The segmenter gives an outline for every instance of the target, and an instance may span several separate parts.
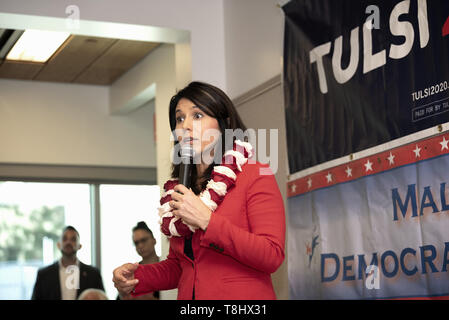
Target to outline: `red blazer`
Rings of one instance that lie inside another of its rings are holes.
[[[178,300],[191,300],[195,289],[195,299],[203,300],[212,299],[276,299],[271,280],[271,273],[275,272],[284,260],[285,234],[285,212],[282,198],[276,181],[267,165],[257,163],[243,165],[243,171],[237,174],[236,184],[228,193],[221,204],[212,215],[206,231],[199,229],[195,232],[192,239],[194,262],[184,254],[184,237],[171,237],[169,253],[167,259],[155,264],[140,265],[134,274],[139,281],[132,295],[137,296],[154,291],[178,288]],[[270,171],[269,175],[260,175],[261,168]]]

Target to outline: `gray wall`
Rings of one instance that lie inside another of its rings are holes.
[[[277,161],[277,165],[269,164],[273,171],[277,168],[275,175],[280,190],[284,200],[284,204],[286,211],[286,224],[288,220],[286,196],[287,170],[285,118],[281,80],[281,76],[277,76],[234,100],[239,114],[247,128],[260,129],[267,129],[267,141],[270,141],[269,133],[270,129],[276,129],[278,133],[278,138],[275,142],[275,145],[269,143],[267,150],[277,149],[277,157],[272,161]],[[273,282],[278,299],[288,299],[287,255],[285,261],[275,274],[272,275]],[[287,254],[287,238],[285,252]]]

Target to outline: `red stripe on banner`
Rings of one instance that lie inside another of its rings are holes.
[[[390,150],[373,155],[331,168],[314,173],[287,183],[287,196],[292,197],[315,190],[346,182],[406,165],[449,153],[449,134],[445,133],[425,140],[418,141]]]
[[[443,27],[442,34],[444,38],[446,36],[449,35],[449,16],[445,23]]]

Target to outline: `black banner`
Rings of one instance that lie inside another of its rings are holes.
[[[312,166],[378,145],[449,121],[449,0],[292,0],[282,7],[285,14],[284,61],[284,87],[289,165],[291,174]]]

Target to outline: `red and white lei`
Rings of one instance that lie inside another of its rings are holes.
[[[222,159],[222,163],[214,168],[211,174],[211,178],[208,182],[205,190],[202,191],[199,196],[205,205],[213,212],[214,212],[224,199],[227,192],[234,187],[238,172],[242,172],[242,167],[252,156],[252,148],[251,144],[235,139],[233,149],[226,151]],[[160,200],[161,205],[158,209],[160,218],[159,222],[161,226],[161,231],[169,238],[173,236],[184,237],[191,235],[198,228],[187,224],[178,217],[175,217],[172,212],[173,209],[168,205],[171,200],[171,195],[174,191],[173,188],[179,183],[177,179],[170,179],[164,185],[164,192]]]

